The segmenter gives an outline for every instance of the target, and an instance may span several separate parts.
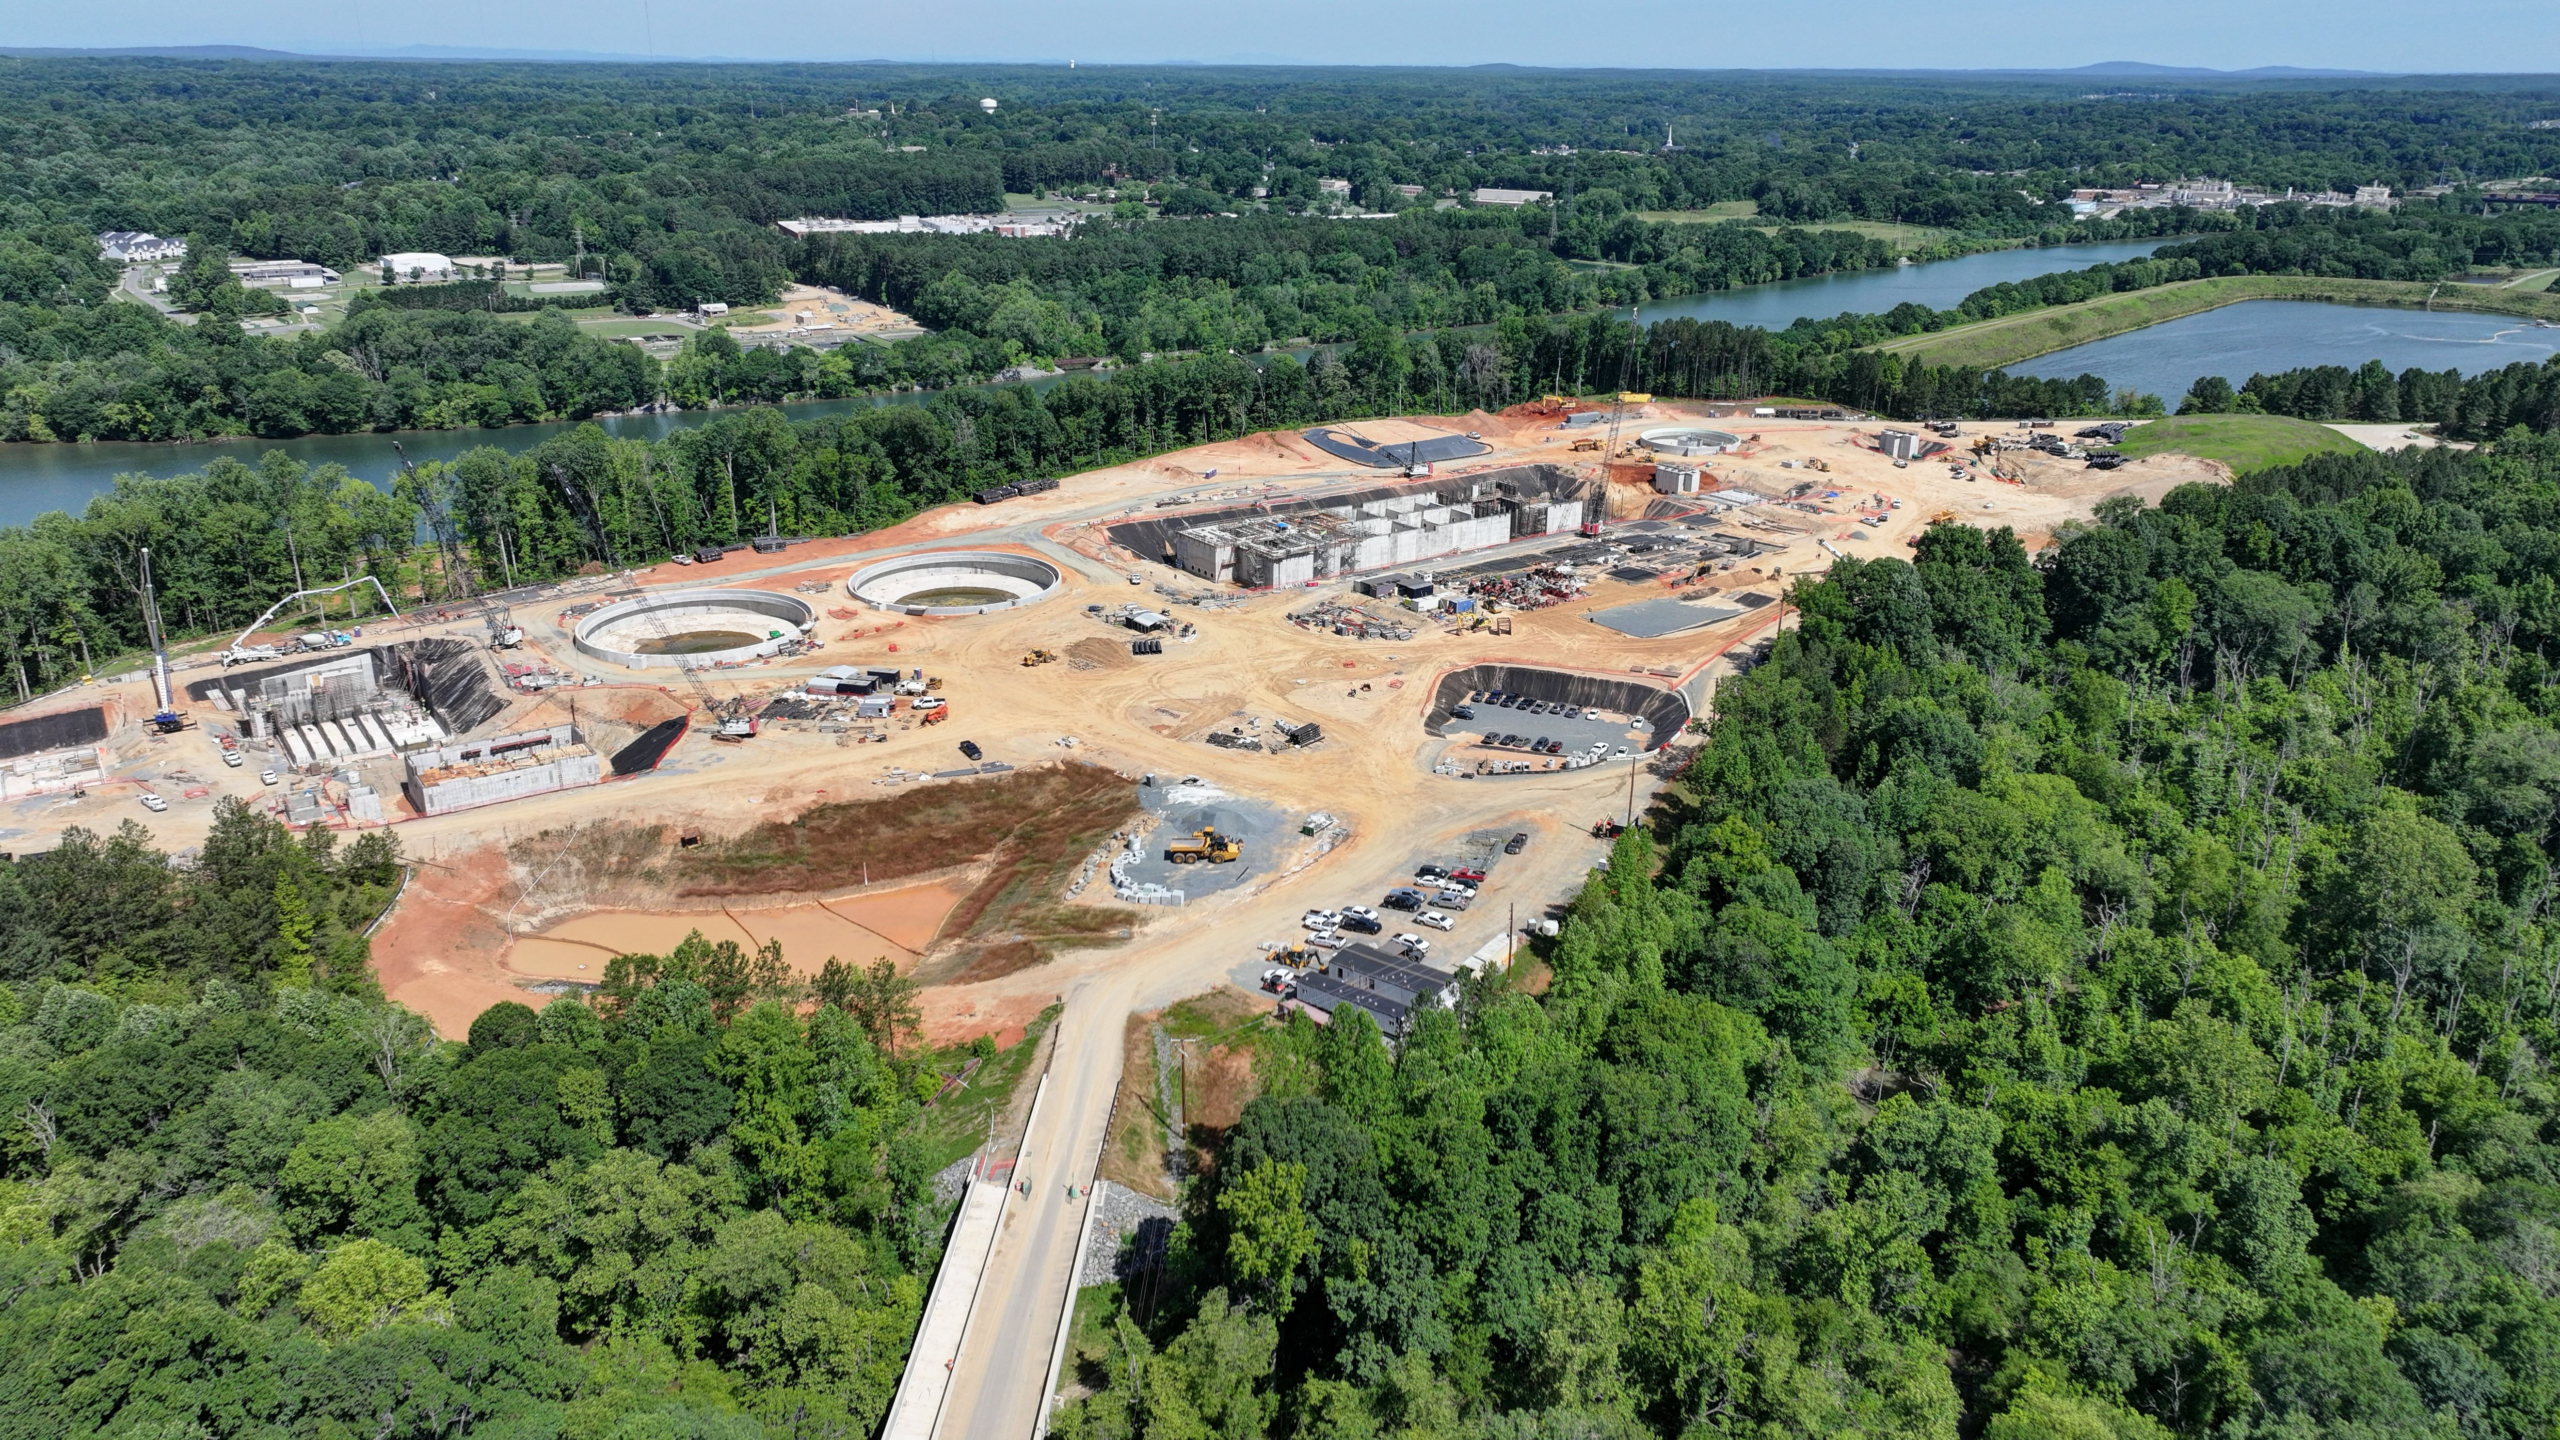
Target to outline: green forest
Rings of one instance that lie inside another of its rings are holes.
[[[2192,85],[2161,95],[2089,95],[2074,81],[1386,71],[468,65],[0,58],[0,440],[164,439],[489,426],[628,410],[939,388],[1063,358],[1245,353],[1297,342],[1347,344],[1376,328],[1443,335],[1746,284],[1889,265],[1906,250],[1849,227],[1883,222],[1929,227],[1922,257],[2008,244],[2182,236],[2201,273],[2333,274],[2433,280],[2476,266],[2554,262],[2560,238],[2548,216],[2474,213],[2475,183],[2560,170],[2560,132],[2530,128],[2552,97],[2520,82]],[[720,345],[665,365],[572,319],[771,300],[792,281],[830,284],[908,310],[935,332],[892,344],[728,356]],[[479,281],[357,296],[329,329],[242,336],[231,321],[282,309],[278,295],[231,281],[226,258],[297,259],[358,272],[400,249],[556,264],[607,283],[601,297],[527,297]],[[2073,189],[2193,175],[2314,191],[2376,183],[2445,193],[2382,217],[2284,205],[2241,215],[2162,208],[2076,223],[2063,203]],[[1014,196],[1107,202],[1071,240],[925,235],[786,237],[776,219],[996,210]],[[187,238],[191,258],[171,288],[191,325],[117,293],[92,237],[122,227]],[[1920,413],[2042,408],[2002,382],[1951,374],[1909,386],[1840,382]],[[1483,185],[1546,190],[1553,202],[1510,209],[1465,203]],[[1652,219],[1712,206],[1750,212],[1716,225]],[[1827,345],[1883,323],[1831,325]]]
[[[199,853],[180,866],[131,824],[111,837],[73,831],[55,851],[0,865],[0,1274],[0,1436],[678,1437],[720,1440],[874,1435],[903,1365],[949,1209],[936,1201],[916,1113],[943,1080],[915,1039],[910,982],[830,962],[814,986],[795,985],[779,954],[686,937],[665,955],[618,958],[595,995],[492,1007],[454,1044],[375,989],[362,935],[401,879],[396,841],[380,830],[341,846],[228,803]]]
[[[1933,526],[1911,560],[1846,561],[1794,590],[1804,623],[1717,695],[1705,742],[1651,828],[1629,833],[1571,907],[1542,998],[1488,983],[1391,1051],[1360,1023],[1279,1030],[1256,1057],[1265,1084],[1187,1197],[1165,1298],[1081,1357],[1091,1388],[1061,1428],[1072,1436],[1827,1435],[2045,1437],[2524,1435],[2560,1421],[2560,1150],[2551,1143],[2560,968],[2550,908],[2560,794],[2558,442],[2515,435],[2481,453],[2335,457],[2104,508],[2033,560],[2010,532]]]

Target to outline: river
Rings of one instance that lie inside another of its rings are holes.
[[[2243,302],[2058,351],[2007,367],[2010,374],[2065,379],[2093,372],[2114,385],[2157,395],[2173,406],[2200,375],[2221,375],[2237,387],[2253,375],[2318,365],[2357,367],[2376,358],[2395,374],[2412,367],[2475,374],[2519,361],[2541,362],[2560,352],[2560,330],[2513,317],[2461,312],[2431,312],[2319,302],[2262,300]]]
[[[49,510],[77,511],[121,474],[176,475],[199,469],[218,456],[231,455],[253,464],[268,451],[282,451],[307,464],[337,463],[360,478],[387,486],[399,463],[391,444],[396,438],[412,461],[448,460],[484,444],[521,451],[574,428],[570,421],[500,428],[233,440],[200,446],[108,441],[83,444],[0,444],[0,524],[22,524]],[[2166,241],[2146,241],[2003,250],[1936,262],[1838,274],[1661,300],[1642,307],[1647,322],[1687,315],[1783,329],[1800,317],[1885,311],[1906,300],[1946,308],[1973,291],[1998,282],[2144,256]],[[675,429],[703,423],[719,412],[691,411],[605,419],[596,423],[616,436],[658,438]],[[793,419],[807,419],[885,404],[919,402],[929,396],[913,393],[846,400],[795,402],[782,407]]]

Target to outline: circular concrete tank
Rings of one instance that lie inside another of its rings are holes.
[[[1681,426],[1647,430],[1638,436],[1639,442],[1658,455],[1683,458],[1703,458],[1721,454],[1743,443],[1739,436],[1726,432],[1694,426]]]
[[[1005,552],[965,551],[928,551],[890,558],[859,570],[846,581],[849,594],[878,610],[918,616],[955,616],[981,614],[1035,603],[1055,593],[1063,580],[1057,567],[1037,557]]]
[[[694,668],[767,656],[805,634],[816,618],[815,608],[791,594],[739,589],[696,589],[659,592],[611,604],[582,618],[573,631],[573,641],[581,654],[629,668]]]

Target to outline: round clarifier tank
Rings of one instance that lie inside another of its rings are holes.
[[[1002,551],[928,551],[889,558],[859,570],[846,581],[849,595],[878,610],[920,616],[963,616],[1015,608],[1044,600],[1061,588],[1062,575],[1057,567],[1039,557]]]
[[[814,623],[817,611],[806,601],[789,594],[741,589],[690,589],[652,593],[608,605],[582,618],[571,633],[574,645],[585,656],[634,669],[681,667],[696,668],[769,656],[803,637]]]
[[[1694,425],[1649,429],[1638,436],[1638,442],[1658,455],[1685,458],[1703,458],[1722,454],[1744,443],[1738,435]]]

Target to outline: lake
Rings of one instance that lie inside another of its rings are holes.
[[[2114,385],[2151,393],[2174,405],[2198,376],[2221,375],[2237,387],[2253,375],[2317,365],[2357,366],[2376,358],[2394,373],[2413,367],[2475,374],[2520,361],[2541,363],[2560,351],[2560,330],[2512,317],[2456,312],[2430,312],[2318,302],[2261,300],[2244,302],[2047,354],[2006,368],[2012,374],[2052,379],[2096,373]]]
[[[499,428],[236,440],[202,445],[114,442],[0,445],[0,524],[22,524],[49,510],[80,511],[91,496],[108,490],[117,474],[177,475],[200,469],[222,454],[251,463],[278,449],[307,464],[337,463],[356,476],[387,487],[399,464],[391,442],[397,440],[413,462],[451,459],[480,445],[521,452],[575,427],[562,422]],[[1647,322],[1687,315],[1783,329],[1800,317],[1887,310],[1907,300],[1947,308],[1975,290],[1998,282],[2144,256],[2167,241],[2156,240],[2004,250],[1937,262],[1826,276],[1661,300],[1642,307]],[[654,439],[713,418],[718,412],[686,411],[596,421],[615,436]],[[885,404],[921,402],[929,394],[912,393],[847,400],[795,402],[782,407],[793,419],[807,419]]]
[[[1657,300],[1640,307],[1645,323],[1684,317],[1780,330],[1803,318],[1828,318],[1844,313],[1883,313],[1906,301],[1947,310],[1975,291],[1999,283],[2145,257],[2173,240],[2155,238],[2139,241],[2000,250],[1929,263],[1841,273]]]

